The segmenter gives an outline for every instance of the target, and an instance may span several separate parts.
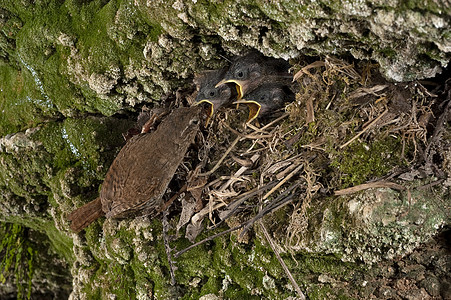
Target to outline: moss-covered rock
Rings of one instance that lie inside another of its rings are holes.
[[[2,0],[0,7],[0,221],[25,226],[35,237],[32,242],[45,241],[35,249],[48,249],[48,253],[36,267],[34,289],[43,293],[43,282],[49,282],[53,291],[58,290],[58,275],[63,277],[64,291],[52,295],[67,295],[67,282],[73,281],[72,298],[163,299],[254,298],[285,299],[295,294],[295,289],[257,227],[255,237],[249,245],[239,243],[234,235],[217,238],[184,254],[177,259],[175,277],[178,285],[172,286],[160,221],[143,218],[117,221],[100,219],[79,236],[68,231],[67,213],[98,196],[99,186],[111,162],[123,143],[121,134],[130,127],[137,109],[144,104],[152,106],[190,85],[195,72],[226,66],[228,57],[255,48],[266,55],[299,61],[307,56],[346,56],[378,62],[382,74],[390,80],[401,81],[432,77],[450,62],[450,4],[433,1],[411,1],[401,4],[396,1],[295,2],[291,1],[184,1],[100,0],[88,1],[66,0]],[[443,154],[444,188],[435,187],[431,193],[415,188],[432,176],[413,182],[411,193],[380,189],[362,192],[357,195],[316,199],[303,219],[309,227],[302,240],[286,245],[294,253],[282,255],[295,279],[311,299],[338,298],[364,298],[385,293],[382,289],[376,291],[365,277],[370,264],[405,255],[437,233],[449,221],[450,151]],[[403,145],[399,137],[388,136],[370,144],[356,144],[339,153],[328,153],[331,163],[328,167],[339,169],[344,175],[340,180],[341,187],[353,186],[382,175],[396,166],[405,166],[398,152]],[[43,266],[70,267],[72,279],[66,271],[54,276]],[[300,138],[298,147],[317,133],[312,122],[308,133]],[[169,243],[179,250],[190,245],[183,237]],[[285,225],[287,211],[281,210],[271,218]],[[14,287],[8,281],[8,291],[1,290],[0,294],[14,293]],[[282,246],[286,236],[273,236]],[[316,124],[329,121],[326,112]],[[428,282],[423,283],[431,294],[436,293]],[[356,170],[354,160],[362,161]],[[357,286],[348,286],[355,279]],[[175,228],[176,218],[170,222]]]
[[[130,125],[130,121],[89,117],[84,119],[69,119],[53,122],[15,134],[9,135],[0,139],[0,188],[3,198],[0,204],[2,213],[0,222],[15,223],[31,229],[30,234],[46,236],[48,241],[42,240],[46,243],[37,247],[46,247],[53,256],[57,255],[70,265],[75,259],[72,238],[67,233],[67,226],[66,213],[73,207],[73,203],[77,203],[91,197],[95,197],[98,188],[92,183],[99,182],[106,172],[105,165],[108,166],[116,154],[116,146],[122,143],[120,133],[126,130]],[[56,283],[60,279],[57,275],[51,289],[59,289]],[[33,237],[34,244],[38,243],[39,238]],[[40,282],[44,278],[40,278],[35,282]],[[47,274],[37,271],[37,274]],[[43,289],[35,286],[37,290]],[[49,278],[49,283],[54,279]],[[37,255],[42,251],[38,250]]]
[[[321,203],[312,203],[307,215],[308,228],[303,234],[298,243],[289,245],[296,249],[311,252],[333,254],[345,261],[362,261],[368,264],[378,263],[383,259],[391,259],[411,253],[421,243],[436,235],[438,229],[449,223],[449,211],[443,209],[451,199],[442,195],[413,189],[412,192],[383,189],[368,190],[357,195],[336,197],[327,199],[320,199]]]
[[[360,59],[373,59],[379,63],[383,74],[397,82],[435,76],[450,59],[449,5],[434,2],[429,5],[414,2],[400,6],[390,1],[376,3],[348,2],[338,5],[333,2],[313,3],[295,3],[284,1],[273,4],[262,1],[227,1],[215,3],[204,1],[151,1],[94,1],[88,2],[46,0],[39,2],[19,1],[4,1],[1,7],[1,56],[4,63],[2,90],[9,95],[1,106],[10,108],[3,118],[11,120],[17,105],[37,110],[36,115],[24,114],[22,123],[1,121],[3,133],[11,133],[26,126],[36,125],[43,118],[59,112],[69,117],[79,111],[98,112],[107,115],[140,103],[158,101],[161,95],[186,85],[192,77],[194,72],[223,65],[223,57],[254,47],[269,56],[294,58],[302,54],[327,55],[351,55]],[[16,85],[18,79],[22,84]]]

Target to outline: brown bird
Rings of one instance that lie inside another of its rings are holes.
[[[249,113],[248,122],[250,122],[259,116],[264,116],[269,114],[280,108],[287,102],[294,101],[295,96],[288,86],[275,83],[262,85],[254,90],[248,94],[244,96],[244,98],[239,100],[233,103],[241,104],[242,103],[248,105],[249,109]]]
[[[234,84],[225,84],[215,87],[215,86],[224,76],[227,70],[223,69],[218,70],[204,71],[195,77],[194,82],[196,85],[198,92],[197,96],[195,100],[197,105],[201,103],[207,103],[210,105],[209,114],[209,119],[213,116],[214,112],[223,106],[230,104],[237,99],[238,92]]]
[[[147,215],[153,217],[160,213],[164,204],[162,197],[177,168],[182,161],[188,148],[193,141],[199,129],[202,108],[198,107],[184,107],[173,110],[152,133],[135,135],[125,145],[114,160],[107,173],[98,198],[73,211],[67,218],[72,221],[71,228],[74,232],[79,232],[98,218],[104,215],[108,218],[120,218]]]
[[[215,87],[219,87],[224,84],[229,83],[234,83],[237,85],[238,93],[238,99],[241,99],[245,95],[260,86],[267,83],[282,83],[289,84],[292,80],[292,75],[288,71],[290,66],[288,62],[282,59],[268,58],[258,52],[252,52],[244,56],[236,58],[224,76],[222,80],[217,83]]]

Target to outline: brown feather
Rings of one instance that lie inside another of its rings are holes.
[[[98,218],[104,215],[104,213],[102,210],[102,204],[100,198],[96,198],[96,199],[92,201],[73,211],[68,217],[69,220],[72,221],[70,228],[77,233],[89,225]]]

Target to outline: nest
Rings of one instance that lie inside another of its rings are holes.
[[[297,100],[257,124],[246,124],[246,107],[220,110],[206,129],[198,136],[196,145],[190,150],[176,177],[186,184],[180,189],[184,194],[178,194],[181,205],[176,209],[180,215],[177,232],[186,226],[185,235],[192,243],[202,230],[212,230],[225,223],[230,228],[194,244],[190,247],[174,254],[175,258],[195,246],[228,232],[235,232],[239,242],[248,243],[251,229],[257,224],[275,252],[297,249],[308,226],[307,214],[311,201],[316,197],[347,194],[373,187],[386,187],[409,191],[402,183],[405,178],[421,169],[440,179],[441,160],[434,157],[443,142],[440,138],[450,111],[449,83],[417,82],[393,84],[383,79],[377,71],[378,66],[368,62],[361,62],[356,65],[328,56],[325,60],[310,62],[292,62]],[[381,159],[375,163],[354,155],[359,151],[379,151]],[[351,170],[349,164],[350,159],[353,164],[362,164],[357,173]]]

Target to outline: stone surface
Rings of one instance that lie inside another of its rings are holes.
[[[81,235],[70,234],[66,216],[73,209],[95,198],[106,171],[123,142],[121,134],[130,127],[138,109],[144,104],[152,106],[166,95],[190,86],[195,72],[222,67],[228,63],[226,59],[250,49],[257,49],[266,55],[299,61],[306,56],[344,56],[377,62],[381,72],[389,80],[402,81],[434,77],[451,59],[450,3],[437,1],[411,1],[405,4],[395,0],[333,2],[244,0],[211,2],[205,1],[174,1],[114,0],[108,1],[4,0],[0,5],[0,222],[20,224],[46,236],[44,244],[49,253],[40,262],[47,266],[71,267],[70,273],[53,274],[41,265],[36,273],[35,291],[59,299],[72,289],[71,299],[172,299],[181,296],[206,299],[266,297],[274,299],[294,297],[295,291],[274,255],[258,233],[251,245],[242,245],[232,236],[218,238],[183,255],[177,262],[177,287],[171,287],[160,222],[146,219],[98,221]],[[346,196],[329,198],[312,206],[307,220],[310,230],[302,240],[287,247],[297,252],[292,255],[282,254],[302,290],[312,299],[348,297],[357,299],[370,297],[416,299],[429,296],[446,298],[450,296],[450,258],[438,238],[431,240],[449,220],[449,188],[451,184],[451,156],[448,150],[443,163],[444,183],[430,192],[412,190],[412,198],[408,200],[406,193],[385,189],[368,190],[355,197]],[[0,296],[14,294],[14,285],[9,282],[0,291]],[[419,255],[415,249],[424,242],[432,248]],[[406,265],[397,265],[392,259],[409,256]],[[190,244],[182,239],[174,245],[179,250]],[[396,286],[381,281],[390,279]],[[58,286],[58,276],[64,277]]]
[[[344,261],[362,261],[368,264],[377,263],[383,259],[391,259],[411,253],[419,244],[435,235],[449,220],[449,211],[443,209],[450,200],[449,196],[435,195],[430,193],[412,192],[411,199],[407,199],[407,192],[400,192],[390,189],[375,189],[366,191],[356,195],[335,197],[329,201],[319,200],[323,203],[312,203],[311,208],[308,213],[309,217],[308,231],[302,237],[300,242],[291,246],[298,251],[318,252],[338,255]]]

